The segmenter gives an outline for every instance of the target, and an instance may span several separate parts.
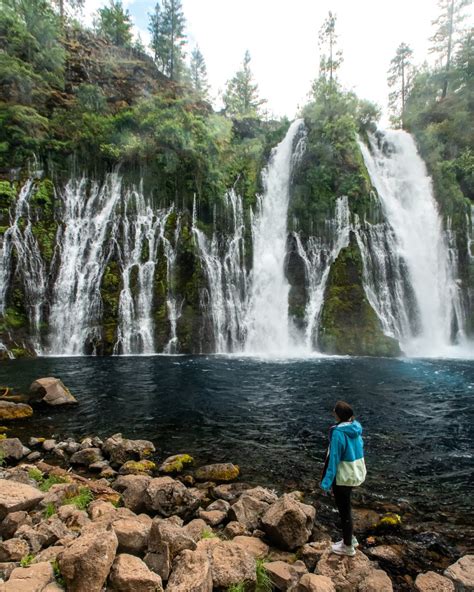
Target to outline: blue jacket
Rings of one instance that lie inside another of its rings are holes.
[[[339,485],[352,486],[352,487],[361,485],[364,481],[366,476],[366,470],[364,458],[362,434],[362,426],[357,420],[350,422],[342,422],[332,427],[330,433],[330,440],[329,457],[326,470],[323,476],[321,486],[323,490],[329,491],[334,481]]]

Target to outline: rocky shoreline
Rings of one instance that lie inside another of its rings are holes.
[[[454,548],[438,537],[408,528],[398,514],[361,507],[354,509],[356,532],[360,545],[354,558],[330,554],[330,539],[338,535],[334,513],[324,498],[311,505],[300,490],[281,493],[240,482],[240,468],[230,462],[196,467],[190,454],[179,454],[161,460],[152,441],[132,440],[116,433],[105,439],[89,436],[81,440],[32,437],[27,443],[4,434],[0,442],[0,579],[0,592],[51,592],[66,591],[169,592],[263,592],[274,590],[297,592],[377,592],[413,590],[420,592],[474,591],[474,555],[467,554],[465,549]],[[58,401],[59,382],[49,381],[47,389],[36,397]],[[15,416],[11,406],[25,404],[9,401],[8,414]]]

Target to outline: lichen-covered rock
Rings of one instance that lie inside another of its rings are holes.
[[[156,468],[156,464],[154,462],[144,459],[146,460],[136,461],[130,460],[125,463],[121,466],[119,470],[119,474],[124,475],[130,474],[135,475],[139,475],[143,474],[147,475],[151,475]]]
[[[271,505],[262,517],[262,527],[265,532],[271,541],[285,549],[292,550],[301,546],[307,542],[311,534],[316,513],[314,507],[297,501],[293,496],[285,493],[278,501]]]
[[[465,555],[445,570],[444,575],[454,582],[456,592],[474,592],[474,555]]]
[[[443,576],[432,571],[418,575],[415,581],[415,589],[419,592],[455,592],[455,589],[453,581],[444,576]]]
[[[299,581],[296,587],[292,592],[336,592],[336,588],[330,578],[324,576],[313,574],[308,573],[303,575]]]
[[[26,404],[0,400],[0,421],[6,421],[25,418],[33,416],[33,411],[32,407]]]
[[[38,379],[31,384],[29,391],[30,397],[35,400],[40,400],[48,405],[55,406],[77,404],[77,400],[75,398],[65,386],[60,379],[52,377]]]
[[[123,553],[117,556],[114,561],[110,574],[109,581],[113,590],[117,592],[160,592],[163,590],[162,583],[160,576],[152,572],[142,560],[135,556]]]
[[[230,519],[243,525],[250,530],[254,530],[260,526],[262,516],[269,509],[270,505],[264,501],[255,498],[245,493],[230,507],[228,515]]]
[[[20,567],[13,570],[9,579],[4,585],[1,592],[43,592],[49,584],[54,584],[54,574],[52,566],[49,562],[39,562],[24,568]]]
[[[44,498],[44,494],[37,489],[29,485],[23,484],[8,480],[2,479],[0,481],[0,519],[4,519],[7,514],[11,512],[16,512],[22,510],[30,510],[36,507]]]
[[[118,545],[117,537],[112,529],[94,528],[84,532],[67,548],[59,555],[58,560],[61,574],[65,581],[68,592],[101,592],[108,576],[113,563]]]
[[[0,441],[0,450],[5,460],[19,461],[20,460],[29,454],[31,450],[24,446],[21,441],[17,438],[7,438]]]
[[[193,463],[193,457],[188,454],[178,454],[166,458],[159,468],[159,471],[166,473],[178,473],[182,472],[185,467]]]
[[[213,584],[211,568],[211,562],[207,551],[195,550],[196,551],[185,550],[180,554],[175,563],[166,588],[166,592],[212,592],[213,588]]]
[[[197,468],[194,475],[197,480],[202,481],[208,481],[227,482],[235,480],[239,475],[240,471],[238,466],[231,463],[217,463]]]
[[[160,477],[151,480],[146,488],[145,499],[145,505],[148,510],[156,512],[165,518],[174,515],[183,516],[191,516],[199,506],[201,499],[197,494],[187,488],[181,483],[169,477]]]
[[[156,451],[155,447],[152,442],[145,440],[134,440],[123,438],[122,434],[118,433],[105,440],[103,447],[104,453],[108,455],[113,463],[122,465],[129,460],[140,460],[145,459]]]

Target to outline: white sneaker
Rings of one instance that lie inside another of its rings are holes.
[[[352,536],[351,545],[355,548],[359,546],[359,543],[356,537],[354,536]],[[339,546],[343,544],[344,544],[344,542],[342,538],[341,540],[336,543],[335,544]]]
[[[343,541],[339,541],[341,542],[336,543],[331,546],[331,551],[336,554],[340,555],[351,556],[355,556],[356,552],[356,551],[353,545],[348,545],[350,546],[345,545]]]

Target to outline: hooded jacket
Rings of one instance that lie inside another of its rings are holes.
[[[330,490],[334,480],[337,485],[350,486],[359,486],[364,482],[366,475],[366,470],[363,451],[362,426],[357,420],[350,422],[342,422],[332,427],[330,433],[330,438],[329,457],[321,485],[322,489],[326,491]]]

